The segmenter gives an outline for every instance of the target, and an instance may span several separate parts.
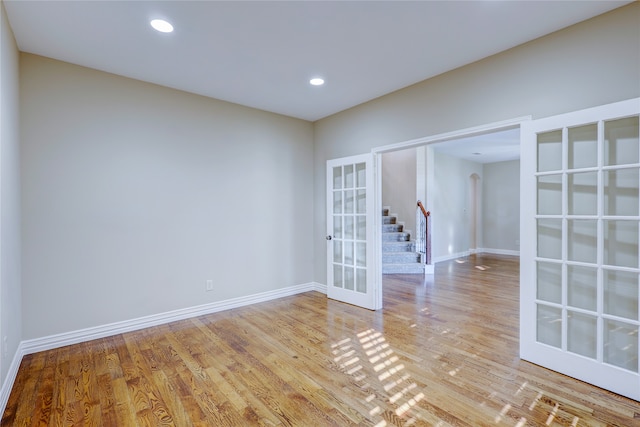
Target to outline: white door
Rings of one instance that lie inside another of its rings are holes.
[[[636,400],[640,400],[639,348],[640,310],[640,250],[640,149],[639,126],[640,98],[524,123],[521,129],[521,243],[520,348],[521,358]]]
[[[374,230],[374,176],[373,153],[327,161],[327,296],[333,299],[370,309],[378,309],[375,296],[377,291],[375,269]]]

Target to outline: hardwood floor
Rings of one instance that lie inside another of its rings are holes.
[[[373,312],[327,299],[325,295],[313,292],[25,356],[0,425],[4,426],[60,425],[121,426],[259,426],[393,426],[416,425],[451,426],[640,426],[640,403],[520,360],[518,354],[518,258],[480,255],[437,264],[435,282],[421,276],[391,275],[384,278],[384,311]]]

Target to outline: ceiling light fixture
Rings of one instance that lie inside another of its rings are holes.
[[[172,25],[167,21],[160,19],[155,19],[150,21],[150,25],[156,30],[160,32],[167,33],[173,32],[174,29]]]
[[[316,86],[320,86],[324,84],[324,80],[321,78],[313,78],[308,82],[312,85]]]

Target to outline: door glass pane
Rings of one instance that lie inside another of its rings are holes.
[[[604,313],[626,318],[634,320],[638,320],[639,286],[639,277],[638,273],[622,271],[604,270]]]
[[[613,170],[604,172],[604,215],[611,216],[638,216],[639,212],[639,172],[635,167],[630,169]]]
[[[569,220],[567,232],[568,259],[572,261],[578,261],[582,262],[595,263],[597,259],[597,220]]]
[[[638,221],[608,220],[604,220],[604,264],[608,265],[638,268]]]
[[[538,166],[537,168],[538,172],[553,171],[562,169],[562,131],[560,130],[537,134],[537,142]]]
[[[353,188],[354,186],[355,181],[354,170],[354,166],[352,165],[345,165],[344,168],[344,188]]]
[[[333,238],[341,239],[342,237],[342,216],[340,215],[334,215],[333,218]]]
[[[342,213],[342,192],[340,191],[334,191],[333,194],[333,213],[339,214]]]
[[[597,166],[597,124],[590,124],[588,125],[568,129],[568,140],[569,160],[568,165],[569,169],[574,169],[588,167],[593,167]]]
[[[347,265],[353,265],[354,263],[354,243],[351,241],[344,241],[343,243],[344,257],[344,264]]]
[[[604,165],[611,165],[634,164],[640,162],[639,155],[640,138],[639,137],[639,116],[626,118],[605,122],[604,139]]]
[[[343,167],[339,166],[333,168],[333,189],[341,189],[342,187],[342,168]]]
[[[359,163],[355,165],[356,169],[356,186],[360,188],[362,188],[366,187],[366,164],[364,163]]]
[[[562,220],[558,219],[538,219],[537,222],[537,252],[539,257],[553,259],[561,259],[562,255]]]
[[[568,215],[597,215],[597,172],[588,172],[586,173],[577,173],[568,175]]]
[[[355,288],[355,284],[354,267],[350,267],[346,266],[344,268],[344,288],[350,290],[354,290]]]
[[[605,319],[604,326],[604,362],[635,372],[638,372],[638,326],[633,325],[609,319]]]
[[[538,304],[537,307],[537,341],[549,345],[560,348],[562,341],[562,322],[561,309]]]
[[[558,174],[553,175],[541,176],[537,179],[538,214],[545,215],[560,215],[562,212],[562,175]]]
[[[344,216],[344,238],[347,239],[354,239],[354,217],[352,216]]]
[[[342,241],[337,240],[333,240],[333,262],[336,263],[342,263]]]
[[[342,288],[343,286],[342,281],[343,283],[342,276],[342,266],[338,264],[334,264],[333,267],[333,279],[334,277],[333,286]]]
[[[366,267],[366,243],[362,242],[357,242],[356,245],[356,266],[362,267]]]
[[[567,349],[572,352],[591,358],[596,358],[597,352],[597,317],[570,311],[568,313]]]
[[[597,269],[586,267],[569,265],[567,268],[567,281],[568,303],[569,306],[595,311],[597,308]]]
[[[537,298],[548,302],[561,303],[562,293],[562,265],[560,264],[544,262],[537,262]]]
[[[356,213],[366,213],[366,190],[356,190]]]
[[[356,271],[357,276],[356,279],[356,291],[362,293],[366,293],[367,289],[366,276],[366,271],[367,270],[358,268]]]
[[[355,204],[354,195],[354,191],[352,190],[345,190],[344,193],[345,200],[344,203],[344,213],[354,213]]]
[[[359,240],[366,240],[366,217],[361,215],[355,217],[356,221],[356,239]]]

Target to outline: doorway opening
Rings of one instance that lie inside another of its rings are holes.
[[[520,124],[530,118],[519,118],[512,120],[382,147],[372,150],[377,160],[376,212],[381,212],[386,204],[383,189],[391,171],[383,169],[385,154],[402,151],[412,152],[414,157],[406,155],[395,156],[408,158],[415,163],[410,166],[416,171],[413,197],[407,196],[406,204],[415,209],[417,199],[421,200],[431,215],[431,233],[432,262],[434,263],[470,255],[473,251],[519,256],[519,182]],[[379,299],[382,306],[382,219],[376,225],[375,245],[378,251],[377,281],[380,286]],[[484,187],[494,182],[513,184],[513,188],[505,191],[498,188],[483,192]],[[489,170],[489,181],[485,176],[484,169]]]

